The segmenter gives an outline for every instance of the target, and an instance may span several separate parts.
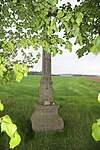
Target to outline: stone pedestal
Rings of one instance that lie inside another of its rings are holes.
[[[59,105],[48,105],[46,106],[38,104],[35,106],[35,111],[32,116],[31,119],[32,124],[32,128],[33,130],[38,132],[39,131],[62,131],[64,128],[64,124],[63,120],[59,115],[58,113]]]

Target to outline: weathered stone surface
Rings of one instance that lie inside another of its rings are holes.
[[[53,81],[52,83],[51,72],[51,54],[46,52],[47,51],[43,51],[42,66],[42,75],[40,85],[39,94],[40,98],[39,102],[40,104],[44,104],[44,101],[53,101],[54,90],[53,89],[52,85]]]
[[[32,129],[35,131],[62,131],[64,128],[64,123],[62,118],[60,117],[58,113],[59,105],[54,105],[46,106],[37,104],[35,107],[35,111],[32,116],[31,119],[32,125]]]

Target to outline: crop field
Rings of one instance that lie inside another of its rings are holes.
[[[5,116],[3,115],[7,114],[11,117],[13,121],[18,127],[18,132],[20,133],[22,140],[19,146],[14,149],[17,150],[100,150],[100,142],[97,142],[92,138],[91,133],[92,124],[97,121],[95,120],[99,118],[100,118],[100,105],[97,100],[98,93],[100,92],[100,78],[93,79],[74,76],[70,77],[58,76],[54,76],[52,77],[53,81],[53,85],[55,93],[54,96],[54,101],[60,104],[59,114],[63,118],[65,127],[63,132],[57,133],[36,133],[32,131],[30,118],[35,109],[35,105],[39,100],[39,96],[38,94],[40,82],[40,76],[31,76],[31,75],[26,78],[24,78],[20,83],[14,82],[16,83],[8,83],[4,85],[0,83],[0,99],[4,105],[5,107],[4,111],[0,112],[0,116]],[[9,150],[9,139],[5,133],[0,133],[0,150]]]

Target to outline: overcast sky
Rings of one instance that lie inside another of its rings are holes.
[[[76,46],[73,46],[73,52],[71,53],[67,50],[62,49],[64,50],[62,51],[64,51],[62,55],[57,54],[56,56],[52,58],[52,73],[55,74],[62,74],[66,73],[77,74],[81,74],[96,75],[100,75],[100,54],[99,54],[96,56],[91,53],[90,53],[87,55],[79,59],[78,58],[76,54],[75,53],[75,52],[78,48],[77,44]],[[34,70],[36,71],[40,71],[42,70],[41,65],[42,67],[42,63],[40,59],[39,63],[34,66]],[[76,3],[76,0],[59,0],[59,4],[63,3],[68,2],[68,1],[72,3],[73,7]]]
[[[70,74],[68,73],[75,74],[81,74],[96,75],[100,75],[100,54],[99,54],[96,56],[91,53],[90,53],[87,55],[79,59],[78,60],[78,56],[75,53],[75,52],[77,48],[77,46],[73,46],[73,52],[70,53],[69,51],[64,49],[63,52],[64,53],[60,55],[58,54],[54,57],[52,57],[52,73],[55,74],[66,74],[64,73]],[[40,58],[40,61],[36,64],[35,64],[33,69],[31,70],[37,71],[41,71],[42,69],[42,62]]]

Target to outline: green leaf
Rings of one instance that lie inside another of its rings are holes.
[[[3,40],[4,45],[6,45],[8,43],[7,40]]]
[[[6,115],[0,119],[2,119],[2,122],[11,123],[12,123],[12,122],[9,116],[7,115]]]
[[[20,64],[15,64],[14,67],[14,72],[16,76],[16,81],[20,82],[24,76],[24,72]],[[26,73],[25,74],[26,76]]]
[[[19,82],[21,81],[23,77],[23,73],[19,72],[16,74],[16,81]]]
[[[3,111],[4,110],[4,106],[1,102],[0,100],[0,111]]]
[[[1,46],[2,47],[4,51],[10,51],[14,50],[14,44],[11,42],[4,40]]]
[[[99,48],[99,47],[94,46],[90,48],[90,50],[93,54],[97,55],[98,54],[100,49]]]
[[[57,33],[58,29],[56,23],[56,19],[52,19],[54,20],[51,22],[51,25],[52,29],[56,31]]]
[[[17,126],[15,124],[11,123],[2,122],[1,125],[1,132],[6,132],[7,136],[8,135],[11,139],[13,135],[17,129]]]
[[[74,18],[71,18],[71,22],[74,23]]]
[[[100,118],[99,120],[98,118],[97,123],[93,123],[92,128],[92,135],[95,140],[98,141],[100,140]]]
[[[92,53],[97,54],[100,52],[100,36],[99,36],[95,37],[95,38],[92,42],[93,45],[91,49],[90,50]]]
[[[8,45],[8,50],[10,51],[14,50],[14,44],[10,42],[9,41],[7,47]]]
[[[24,63],[23,66],[22,65],[24,72],[24,77],[27,77],[28,73],[28,68]]]
[[[77,19],[76,17],[76,22],[78,25],[79,26],[82,21],[83,23],[83,14],[78,12],[76,15]]]
[[[49,43],[45,40],[44,41],[43,39],[42,44],[43,49],[50,53],[51,52]]]
[[[64,22],[63,23],[67,31],[71,31],[73,30],[69,27],[68,23]]]
[[[59,50],[59,54],[62,54],[64,52],[61,50]]]
[[[15,74],[19,72],[17,71],[22,71],[21,65],[19,64],[15,64],[14,66],[14,70]]]
[[[66,41],[66,43],[65,48],[71,51],[69,52],[72,52],[72,43],[70,41]]]
[[[58,0],[52,0],[53,7],[54,6],[58,3]]]
[[[13,0],[13,3],[17,3],[17,0]]]
[[[75,42],[80,44],[81,47],[83,44],[83,40],[81,34],[79,33],[77,37]]]
[[[69,21],[72,17],[72,13],[68,13],[65,17],[64,20],[68,22],[69,22]]]
[[[100,104],[100,92],[98,95],[98,100]]]
[[[79,27],[76,25],[73,26],[73,31],[72,32],[74,36],[78,36],[80,31]]]
[[[16,147],[18,144],[19,146],[19,144],[21,140],[21,138],[17,131],[16,131],[12,138],[11,139],[9,143],[10,144],[10,148],[12,148],[12,149]]]
[[[59,10],[57,14],[57,18],[59,19],[63,17],[64,15],[63,11]]]
[[[53,30],[52,32],[52,28],[53,27],[49,26],[47,32],[48,35],[51,36],[52,36]]]
[[[2,64],[0,66],[0,76],[1,76],[4,74],[2,73],[7,71],[6,67]]]
[[[54,57],[57,53],[57,49],[54,47],[52,47],[52,56]]]
[[[18,145],[20,143],[21,139],[21,138],[17,131],[17,126],[14,124],[13,123],[8,115],[3,116],[5,117],[0,118],[1,128],[1,132],[6,132],[6,133],[10,138],[10,143],[9,141],[10,147],[11,149],[12,147],[12,149]]]
[[[65,41],[61,38],[57,38],[57,40],[59,44],[63,44],[64,42]]]

